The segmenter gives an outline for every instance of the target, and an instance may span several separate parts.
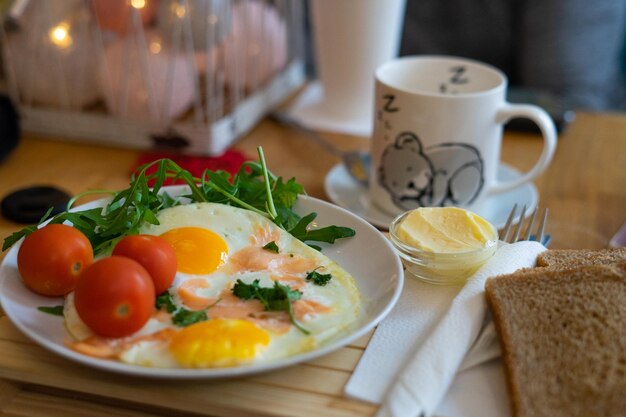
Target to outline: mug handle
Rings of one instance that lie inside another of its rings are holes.
[[[510,181],[502,182],[497,181],[489,190],[489,193],[496,194],[508,191],[534,179],[542,173],[548,166],[552,158],[556,148],[557,136],[554,124],[548,113],[538,106],[526,104],[513,104],[506,102],[498,111],[496,117],[497,122],[503,124],[509,120],[518,117],[527,118],[536,123],[542,133],[544,145],[543,150],[536,164],[528,171],[519,177]]]

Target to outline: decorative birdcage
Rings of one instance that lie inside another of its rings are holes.
[[[255,125],[261,117],[282,101],[304,82],[303,0],[16,0],[5,17],[5,26],[1,29],[4,69],[10,95],[20,109],[23,130],[73,140],[88,141],[138,148],[171,147],[190,154],[218,155]]]

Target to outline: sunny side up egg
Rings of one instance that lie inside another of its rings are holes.
[[[200,368],[234,366],[271,361],[314,349],[355,324],[361,312],[361,298],[353,277],[336,263],[320,252],[301,242],[266,218],[251,211],[215,203],[195,203],[161,210],[158,215],[160,225],[145,225],[139,232],[161,236],[170,242],[176,251],[178,264],[176,278],[168,291],[176,307],[192,311],[204,311],[209,319],[184,327],[174,325],[171,315],[160,309],[139,332],[123,339],[107,340],[93,335],[76,314],[71,294],[65,304],[65,326],[74,340],[70,344],[75,350],[93,356],[106,357],[141,366],[156,367]],[[302,293],[300,299],[292,303],[293,317],[309,334],[304,333],[293,324],[286,311],[267,311],[262,303],[255,299],[244,300],[233,294],[232,289],[238,280],[251,285],[256,279],[262,288],[273,287],[276,281]],[[305,277],[312,271],[333,276],[326,285],[318,285]],[[278,247],[277,251],[263,247],[272,242]]]

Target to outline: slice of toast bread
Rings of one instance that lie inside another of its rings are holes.
[[[537,258],[537,267],[546,267],[558,269],[569,269],[585,265],[603,265],[620,262],[626,262],[626,248],[610,248],[601,250],[575,249],[556,249],[548,250],[540,254]]]
[[[514,417],[558,416],[626,416],[626,262],[608,265],[579,266],[573,269],[556,270],[555,261],[561,268],[569,264],[551,256],[544,257],[551,268],[529,269],[489,279],[486,284],[486,294],[500,340],[512,409]]]

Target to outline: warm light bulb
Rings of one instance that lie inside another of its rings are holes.
[[[72,39],[69,33],[69,25],[66,23],[62,23],[50,29],[49,34],[50,41],[57,46],[62,49],[69,47],[72,43]]]
[[[174,3],[173,5],[172,3],[172,10],[174,13],[178,18],[182,18],[184,17],[186,13],[186,9],[184,5],[178,3]]]
[[[141,9],[145,7],[146,5],[146,0],[131,0],[131,6],[136,9]]]
[[[158,54],[161,50],[161,43],[157,41],[152,41],[149,45],[150,52],[154,54]]]

